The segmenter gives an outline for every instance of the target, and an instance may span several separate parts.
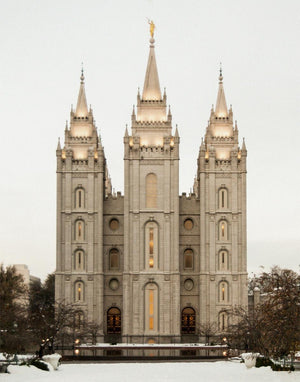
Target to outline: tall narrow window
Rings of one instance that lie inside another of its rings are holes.
[[[118,250],[114,248],[115,249],[111,249],[109,253],[109,269],[111,270],[115,270],[119,269],[119,252]]]
[[[79,270],[84,270],[84,254],[82,250],[78,250],[75,252],[74,265],[75,270],[81,271]]]
[[[158,267],[158,227],[156,222],[148,222],[145,227],[145,268],[148,269],[157,269]]]
[[[85,192],[83,188],[77,188],[75,192],[75,207],[78,209],[84,208],[85,206],[85,202],[84,198],[85,196]]]
[[[219,330],[222,331],[226,331],[228,327],[228,316],[226,312],[221,312],[219,315]]]
[[[224,281],[221,281],[219,285],[219,302],[226,303],[229,301],[228,283]]]
[[[145,290],[145,331],[148,332],[157,332],[158,328],[158,290],[157,285],[153,283],[150,283],[146,285]]]
[[[146,208],[157,208],[157,177],[155,174],[151,173],[146,176]]]
[[[193,253],[192,249],[186,249],[184,252],[184,269],[193,269]]]
[[[152,268],[153,268],[154,262],[153,256],[154,252],[154,241],[153,228],[150,228],[149,231],[149,267]]]
[[[78,203],[80,209],[82,206],[82,192],[80,189],[78,192],[78,200],[79,198]]]
[[[229,262],[228,256],[228,252],[225,250],[221,250],[219,253],[218,266],[218,270],[227,270],[229,269],[228,260]]]
[[[83,312],[79,312],[75,313],[75,328],[78,329],[82,329],[84,324],[84,316]]]
[[[218,193],[219,195],[219,208],[222,209],[227,209],[228,207],[228,194],[227,189],[223,187],[224,188],[220,188]]]
[[[219,224],[219,240],[225,241],[228,240],[228,226],[227,221],[223,220],[221,220]]]
[[[80,220],[77,220],[75,226],[75,237],[77,241],[84,241],[84,221]]]
[[[154,292],[153,290],[149,290],[149,330],[153,330],[154,328]]]
[[[84,299],[84,286],[82,282],[80,281],[79,281],[75,283],[75,301],[78,302],[82,302]]]

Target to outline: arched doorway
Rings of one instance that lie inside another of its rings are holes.
[[[120,309],[113,307],[107,311],[107,334],[121,334],[121,313]]]
[[[182,334],[195,334],[196,330],[196,316],[195,311],[193,308],[189,307],[182,309],[181,326],[181,330]]]

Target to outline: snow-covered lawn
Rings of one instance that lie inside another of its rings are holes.
[[[80,382],[84,381],[89,382],[145,382],[164,381],[181,382],[202,381],[207,382],[211,381],[216,382],[246,382],[250,381],[261,382],[277,381],[282,382],[292,382],[300,380],[300,372],[289,373],[287,372],[274,372],[269,368],[256,368],[246,369],[244,364],[225,361],[217,362],[189,362],[167,363],[105,363],[89,364],[85,363],[79,364],[62,364],[57,371],[46,372],[33,367],[21,366],[9,366],[10,374],[0,374],[0,382],[48,381],[55,382]]]

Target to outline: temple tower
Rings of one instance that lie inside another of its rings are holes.
[[[180,295],[178,224],[179,210],[179,138],[177,130],[172,136],[172,119],[170,108],[167,112],[167,101],[166,92],[162,96],[160,87],[155,55],[154,40],[153,35],[150,40],[150,49],[142,96],[138,91],[137,102],[137,112],[133,108],[131,131],[130,136],[126,128],[124,139],[124,185],[124,262],[123,285],[123,335],[133,342],[162,341],[169,342],[173,338],[180,340],[180,315],[179,311]]]
[[[71,109],[70,118],[70,126],[66,125],[64,145],[62,149],[59,141],[56,153],[57,159],[57,251],[56,282],[55,289],[56,301],[66,303],[74,303],[78,311],[77,318],[79,322],[85,318],[86,322],[90,321],[102,325],[103,317],[103,200],[111,188],[109,179],[107,175],[106,161],[100,138],[97,134],[92,109],[88,109],[86,99],[84,77],[82,70],[80,81],[80,87],[76,110]]]
[[[200,202],[200,255],[199,296],[200,324],[216,322],[220,331],[226,330],[228,319],[227,310],[235,306],[247,306],[247,275],[246,252],[246,161],[247,153],[244,140],[241,148],[239,148],[237,123],[233,124],[233,116],[232,107],[228,110],[224,92],[222,70],[220,70],[218,95],[215,109],[212,108],[210,117],[206,131],[205,138],[200,147],[198,162],[197,179],[195,185],[195,190]]]

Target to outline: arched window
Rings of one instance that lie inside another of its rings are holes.
[[[227,209],[228,207],[228,192],[226,188],[224,187],[223,187],[219,189],[219,208],[222,209]]]
[[[77,281],[75,284],[75,300],[76,302],[80,302],[84,301],[84,285],[82,281]]]
[[[75,208],[80,209],[85,207],[85,192],[83,188],[82,187],[75,189]]]
[[[219,223],[219,240],[224,241],[228,240],[228,224],[226,220],[221,220]]]
[[[81,250],[77,250],[74,255],[74,268],[75,270],[80,271],[85,269],[85,265],[84,252]]]
[[[219,302],[223,303],[227,303],[229,300],[229,292],[228,283],[225,281],[221,281],[219,284]]]
[[[115,307],[111,307],[107,312],[107,333],[110,334],[120,334],[121,332],[121,310]]]
[[[182,334],[195,334],[196,328],[196,316],[195,311],[193,308],[189,307],[182,309],[181,322],[181,330]]]
[[[192,249],[186,249],[184,252],[184,269],[193,269],[193,251]]]
[[[110,250],[109,255],[109,269],[111,270],[115,270],[119,269],[119,251],[116,249],[114,248]]]
[[[84,326],[84,313],[81,311],[77,312],[76,311],[74,319],[75,329],[82,329]]]
[[[227,313],[223,311],[224,312],[220,312],[219,317],[219,321],[218,319],[219,324],[218,327],[219,325],[219,330],[222,331],[226,331],[228,327],[228,317]]]
[[[151,173],[146,176],[146,208],[157,208],[157,177],[155,174]]]
[[[75,224],[75,239],[78,241],[84,241],[84,221],[82,220],[77,220]]]
[[[221,250],[218,255],[218,270],[224,270],[224,271],[229,269],[229,258],[227,250]]]
[[[154,283],[148,283],[145,288],[145,331],[149,333],[150,332],[157,332],[158,328],[158,289],[156,284]]]
[[[145,268],[150,270],[151,269],[158,269],[158,227],[156,222],[148,222],[145,227]]]

